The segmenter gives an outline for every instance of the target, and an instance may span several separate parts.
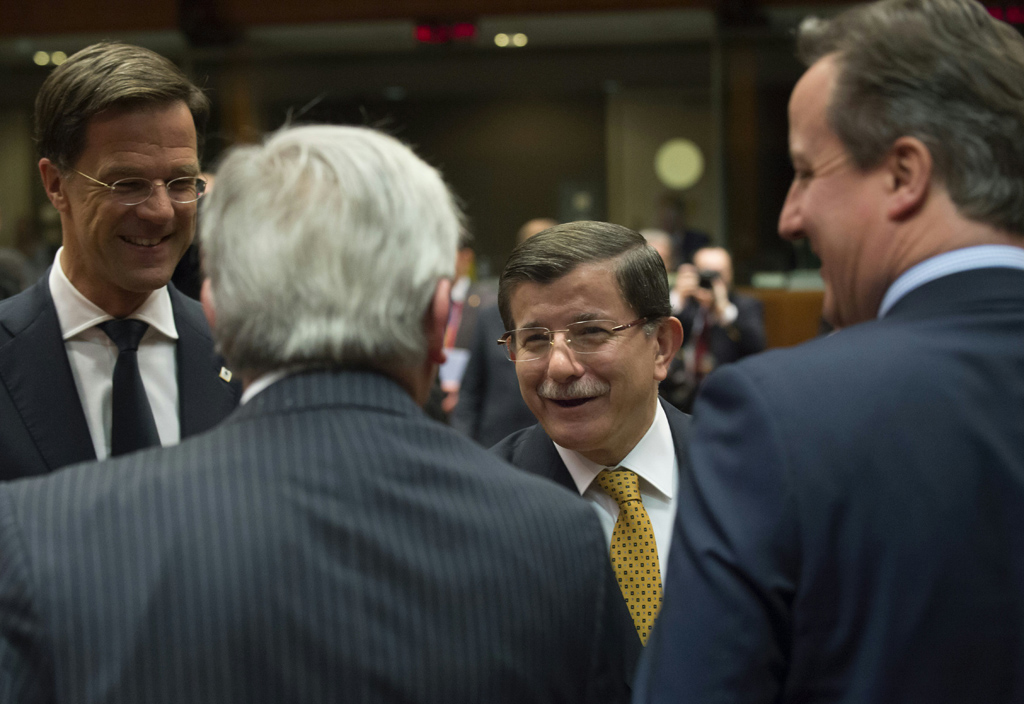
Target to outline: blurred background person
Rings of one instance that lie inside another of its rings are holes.
[[[445,335],[446,360],[441,366],[439,372],[440,386],[445,395],[441,402],[441,409],[445,418],[449,418],[459,401],[461,386],[469,359],[481,311],[496,305],[497,289],[495,280],[483,282],[477,280],[475,266],[475,254],[470,233],[463,228],[456,257],[455,274],[451,296],[452,303]]]
[[[720,366],[764,350],[766,345],[763,305],[759,300],[734,292],[732,260],[727,250],[720,247],[703,247],[693,254],[693,264],[684,264],[679,267],[671,297],[674,314],[681,320],[684,333],[684,343],[661,387],[661,394],[681,411],[690,412],[697,392],[706,376]]]
[[[672,238],[663,230],[655,228],[648,228],[640,230],[641,236],[656,250],[661,257],[665,265],[667,274],[675,274],[676,269]]]
[[[459,394],[459,401],[451,417],[451,426],[489,448],[513,432],[534,425],[536,419],[522,398],[513,364],[509,364],[503,348],[495,343],[506,330],[496,302],[480,310],[470,348],[470,352]],[[554,219],[548,218],[532,218],[519,228],[516,239],[517,245],[558,223]]]

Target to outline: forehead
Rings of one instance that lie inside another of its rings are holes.
[[[789,103],[790,149],[793,157],[800,157],[820,147],[827,141],[839,141],[827,123],[827,111],[834,88],[838,69],[834,55],[828,55],[815,63],[804,73],[795,86]]]
[[[88,121],[84,134],[83,148],[78,163],[121,161],[168,160],[176,163],[197,161],[197,134],[191,113],[184,102],[179,101],[174,103],[110,108],[95,115]]]
[[[632,312],[622,295],[616,277],[616,260],[607,261],[583,264],[551,283],[526,282],[519,285],[512,294],[510,307],[515,327],[538,325],[555,328],[581,319],[600,317],[618,321]]]
[[[708,249],[704,250],[699,250],[694,256],[694,264],[699,268],[705,268],[724,269],[729,267],[729,256],[725,251],[718,249]]]

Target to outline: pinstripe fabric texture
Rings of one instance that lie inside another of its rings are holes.
[[[269,702],[612,702],[625,700],[620,621],[614,615],[622,603],[606,558],[603,536],[591,508],[558,486],[515,470],[449,429],[426,418],[399,386],[377,374],[320,372],[285,378],[254,398],[218,428],[178,445],[0,487],[0,702],[256,703]]]

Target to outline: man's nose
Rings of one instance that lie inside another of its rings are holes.
[[[174,204],[171,200],[165,183],[159,181],[154,183],[153,190],[149,198],[136,206],[137,214],[144,219],[154,221],[166,221],[172,219],[175,215]]]
[[[778,224],[778,231],[781,238],[791,241],[800,239],[804,236],[799,204],[799,197],[795,190],[797,183],[793,183],[790,188],[786,200],[780,213]]]
[[[548,377],[557,382],[563,382],[583,375],[584,370],[576,355],[569,346],[564,333],[555,333],[551,348],[548,355],[547,370]]]

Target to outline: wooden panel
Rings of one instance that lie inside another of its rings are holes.
[[[768,348],[792,346],[816,337],[820,330],[823,295],[823,291],[793,291],[772,289],[739,288],[740,293],[758,298],[763,304]]]
[[[176,29],[178,21],[176,0],[149,0],[139,3],[112,3],[107,0],[49,0],[45,2],[23,2],[15,0],[3,0],[0,4],[0,36],[75,34],[102,33],[114,35],[120,32]]]

